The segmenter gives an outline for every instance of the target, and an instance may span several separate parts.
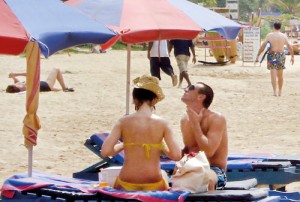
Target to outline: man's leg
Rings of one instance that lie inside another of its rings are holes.
[[[58,90],[54,88],[54,83],[55,85],[56,79],[58,81],[62,88],[62,90],[63,90],[67,89],[66,85],[65,85],[63,77],[61,72],[60,69],[56,68],[53,68],[49,75],[48,76],[47,80],[46,81],[48,84],[51,90]]]
[[[180,72],[179,81],[178,87],[181,87],[181,85],[184,77],[187,82],[189,87],[191,84],[187,70],[187,68],[189,57],[185,55],[179,55],[175,57],[177,58],[176,59],[178,67]]]
[[[217,186],[218,179],[216,173],[212,170],[210,170],[209,174],[209,178],[208,191],[212,191],[215,190],[216,184]]]
[[[183,76],[187,82],[189,84],[186,86],[190,86],[191,84],[191,82],[189,78],[188,69],[188,62],[190,58],[190,56],[184,56],[184,66],[183,73],[182,71]]]
[[[179,76],[179,81],[178,88],[180,88],[182,84],[183,78],[183,73],[181,72]]]
[[[276,84],[277,70],[275,69],[270,69],[271,78],[271,82],[273,90],[273,95],[276,96],[277,96],[277,82]]]
[[[160,75],[159,58],[157,57],[151,57],[150,60],[150,72],[152,76],[157,77],[160,81],[161,79]]]
[[[279,88],[278,92],[278,96],[281,96],[283,83],[283,69],[279,69],[281,70],[277,70],[277,74],[278,84],[278,90]]]
[[[167,57],[164,57],[160,58],[160,64],[161,68],[163,71],[164,72],[171,77],[173,86],[176,86],[178,82],[177,76],[174,73],[173,67],[171,65],[170,59]]]
[[[188,84],[189,87],[191,84],[191,80],[190,82],[189,76],[187,71],[183,71],[185,72],[182,72],[183,77],[184,77]]]

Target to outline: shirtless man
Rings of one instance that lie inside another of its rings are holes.
[[[209,185],[208,190],[223,189],[227,180],[226,173],[228,149],[228,142],[226,121],[223,115],[217,112],[214,112],[208,109],[213,100],[214,93],[211,87],[201,82],[194,84],[185,89],[184,94],[181,99],[187,105],[186,113],[181,120],[181,130],[185,147],[182,152],[184,153],[204,151],[207,157],[211,167]]]
[[[256,62],[258,61],[258,57],[265,48],[268,41],[271,45],[270,51],[268,52],[267,59],[267,67],[270,71],[271,77],[271,82],[273,89],[273,95],[276,96],[281,96],[283,83],[283,69],[285,69],[285,57],[284,48],[285,44],[288,48],[291,56],[291,64],[294,64],[294,54],[292,46],[291,46],[286,35],[280,32],[281,27],[281,23],[277,22],[275,22],[273,26],[273,32],[269,33],[266,37],[258,52],[256,60]],[[277,91],[277,85],[276,78],[278,81],[278,94]]]

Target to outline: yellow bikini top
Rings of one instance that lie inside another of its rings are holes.
[[[158,148],[162,149],[164,147],[164,143],[157,144],[153,144],[139,143],[124,143],[124,147],[127,146],[142,146],[144,148],[147,160],[148,159],[150,159],[150,152],[151,148]]]

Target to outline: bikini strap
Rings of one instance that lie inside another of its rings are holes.
[[[164,144],[162,143],[158,144],[154,144],[138,143],[124,143],[124,146],[142,146],[144,148],[147,160],[148,159],[150,159],[150,153],[151,147],[159,148],[163,148],[164,146]]]

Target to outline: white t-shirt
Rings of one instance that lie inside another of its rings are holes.
[[[153,41],[153,45],[150,51],[150,57],[169,57],[168,47],[167,40],[162,40],[158,41]]]

